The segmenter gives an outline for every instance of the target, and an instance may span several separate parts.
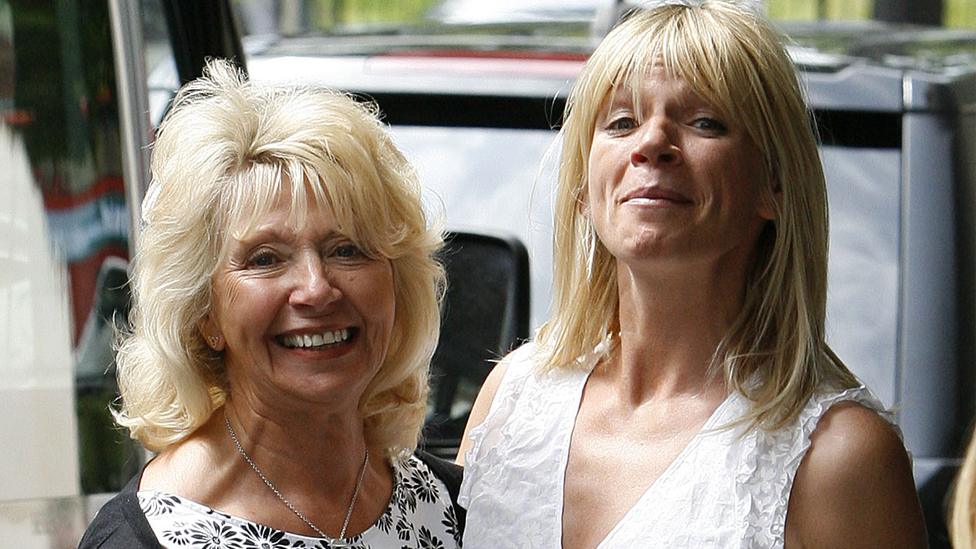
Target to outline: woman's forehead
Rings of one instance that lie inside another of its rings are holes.
[[[708,89],[697,89],[688,82],[684,76],[669,70],[662,64],[655,64],[640,72],[630,74],[616,82],[610,83],[599,105],[604,110],[613,105],[620,104],[640,104],[643,99],[656,97],[660,93],[666,93],[675,98],[681,103],[696,104],[702,103],[711,108],[719,108],[705,94],[714,97],[715,93]]]

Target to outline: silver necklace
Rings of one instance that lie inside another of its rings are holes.
[[[245,451],[238,438],[225,413],[225,426],[237,450],[246,462],[267,486],[288,509],[321,537],[330,538],[325,532],[314,524],[288,500],[281,494],[274,484],[263,472]],[[354,491],[349,504],[339,535],[339,539],[344,539],[364,479],[369,457],[368,448],[366,448],[363,462]]]

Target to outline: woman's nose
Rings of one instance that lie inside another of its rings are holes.
[[[295,306],[312,308],[317,310],[327,307],[341,298],[341,292],[330,280],[327,266],[316,253],[306,253],[296,266],[295,280],[289,299],[290,303]]]
[[[631,162],[634,166],[649,164],[660,167],[677,164],[682,161],[681,152],[672,134],[672,129],[667,122],[654,119],[650,119],[645,122],[636,135],[636,142],[630,158]]]

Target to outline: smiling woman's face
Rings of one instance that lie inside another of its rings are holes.
[[[655,66],[640,80],[639,105],[635,105],[631,88],[619,89],[608,98],[596,119],[589,159],[586,214],[591,220],[601,240],[615,258],[625,262],[661,259],[721,261],[731,253],[747,257],[755,245],[763,223],[773,216],[772,208],[762,205],[759,192],[762,172],[759,152],[742,129],[734,125],[700,97],[682,80],[670,77],[661,66]]]
[[[213,280],[213,310],[203,325],[206,332],[220,334],[225,341],[224,360],[233,399],[252,399],[273,406],[325,405],[335,412],[354,412],[365,388],[381,366],[389,347],[395,314],[395,294],[391,261],[368,256],[339,230],[330,206],[310,203],[304,224],[296,226],[285,196],[277,206],[248,225],[247,231],[228,231],[230,242]]]

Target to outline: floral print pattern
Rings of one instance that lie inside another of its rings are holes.
[[[150,491],[138,491],[139,505],[163,547],[181,549],[386,549],[455,549],[461,547],[461,533],[456,514],[446,487],[418,457],[412,456],[394,467],[394,487],[392,496],[384,514],[367,530],[359,535],[344,539],[317,538],[294,534],[225,514],[198,503],[175,495]]]

